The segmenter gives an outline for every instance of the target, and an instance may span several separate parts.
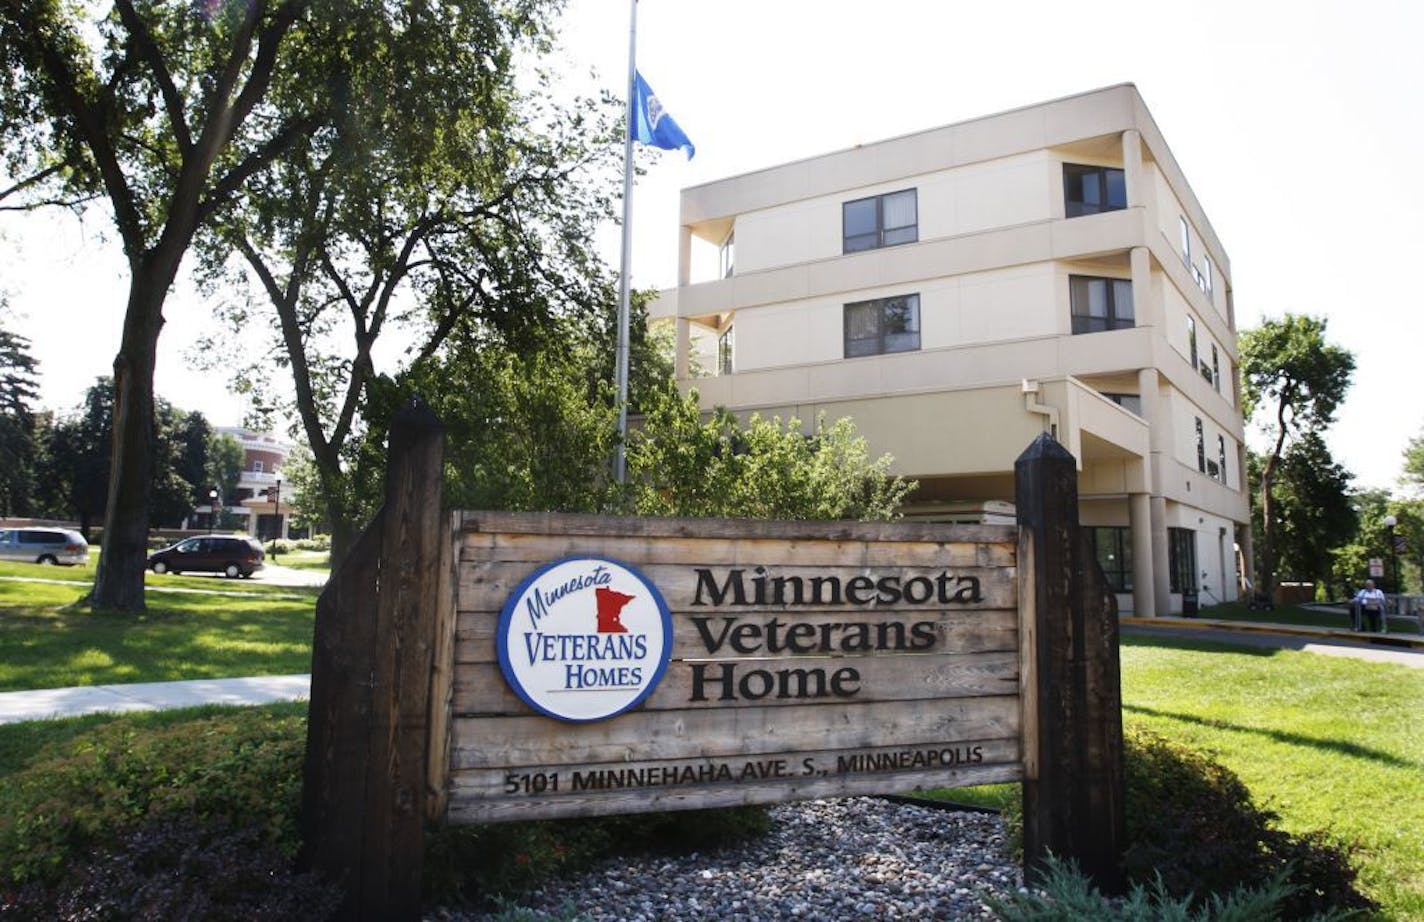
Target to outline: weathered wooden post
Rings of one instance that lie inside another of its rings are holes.
[[[1025,760],[1023,789],[1025,866],[1031,878],[1040,872],[1048,854],[1071,859],[1105,892],[1118,893],[1125,889],[1120,865],[1124,831],[1121,702],[1117,618],[1112,601],[1079,528],[1076,462],[1072,455],[1045,433],[1025,450],[1015,464],[1017,510],[1020,527],[1021,604],[1025,684],[1023,700]]]
[[[317,608],[307,749],[302,800],[303,864],[342,884],[347,895],[339,913],[342,919],[418,919],[430,748],[434,652],[441,643],[442,595],[450,591],[443,555],[450,540],[441,500],[444,428],[425,404],[413,399],[391,422],[385,504],[321,595]]]

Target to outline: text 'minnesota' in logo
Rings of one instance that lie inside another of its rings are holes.
[[[649,695],[664,673],[672,648],[671,618],[666,603],[654,585],[634,568],[606,558],[578,557],[547,564],[530,575],[509,598],[502,611],[495,637],[499,661],[507,683],[527,704],[548,716],[571,721],[592,721],[615,716],[637,705]]]

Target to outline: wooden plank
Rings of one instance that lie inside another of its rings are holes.
[[[906,792],[930,788],[1016,782],[1022,779],[1018,764],[1001,764],[897,775],[892,779],[869,776],[850,776],[763,783],[707,789],[662,788],[650,794],[625,792],[567,799],[546,799],[536,802],[491,801],[452,799],[449,816],[453,823],[486,823],[612,814],[726,807],[804,799]]]
[[[1034,545],[1031,534],[1026,530],[1021,535],[1018,548],[1019,618],[1018,634],[1020,646],[1020,694],[1023,749],[1023,764],[1025,780],[1035,782],[1039,779],[1038,668],[1036,654],[1038,639],[1035,584],[1038,577],[1035,564]]]
[[[580,724],[563,722],[542,716],[455,718],[451,771],[463,769],[613,762],[652,758],[677,759],[822,749],[860,749],[884,746],[911,746],[926,740],[1010,738],[1018,735],[1020,714],[1016,695],[998,697],[825,706],[807,705],[758,709],[728,708],[666,712],[630,712],[612,720]]]
[[[1008,525],[948,525],[940,523],[751,520],[745,519],[625,517],[554,513],[520,513],[481,511],[462,511],[457,513],[456,529],[463,533],[480,532],[492,533],[596,536],[607,534],[668,538],[740,539],[752,536],[772,540],[893,541],[959,541],[975,543],[1014,542],[1017,527]]]
[[[736,566],[791,566],[928,567],[1011,567],[1014,563],[1012,542],[983,543],[963,541],[911,541],[879,542],[804,539],[780,541],[751,536],[729,539],[631,536],[619,534],[578,535],[562,534],[509,534],[465,533],[460,543],[461,562],[544,562],[572,556],[598,556],[637,562],[639,566],[665,564]]]
[[[511,800],[519,803],[621,792],[652,791],[662,787],[712,787],[741,785],[758,781],[872,775],[886,779],[886,789],[893,789],[901,775],[959,768],[990,766],[1018,762],[1020,751],[1018,739],[937,741],[916,746],[760,754],[754,758],[693,759],[522,767],[514,771],[500,768],[464,770],[451,775],[452,796],[461,799]]]
[[[671,663],[656,689],[641,706],[642,711],[664,711],[693,708],[823,706],[923,699],[947,699],[1018,694],[1018,651],[973,654],[912,654],[872,656],[819,656],[681,661]],[[487,662],[457,666],[453,701],[454,713],[460,716],[519,716],[533,712],[511,691],[497,663]],[[788,688],[807,693],[799,697],[779,698],[780,670],[796,670],[785,681]],[[858,689],[852,698],[834,696],[832,685]],[[753,696],[767,688],[774,689],[763,697],[748,698],[742,690],[743,682]]]
[[[437,823],[445,814],[448,792],[448,773],[455,674],[455,633],[457,621],[455,613],[455,592],[458,551],[454,532],[452,528],[443,535],[441,543],[439,609],[436,615],[430,681],[429,753],[427,759],[427,797],[426,820]],[[446,518],[452,526],[454,519]]]
[[[887,567],[873,568],[788,566],[768,570],[763,602],[758,603],[755,576],[750,570],[741,574],[742,604],[738,604],[726,569],[717,569],[708,577],[700,577],[696,567],[656,564],[637,568],[658,588],[673,612],[779,612],[793,609],[798,613],[814,611],[958,610],[1015,608],[1016,589],[1013,569],[969,568],[960,569]],[[492,562],[462,564],[457,604],[459,611],[498,611],[536,567],[536,563]],[[880,602],[908,589],[916,601]],[[722,604],[705,583],[709,579],[716,584]],[[778,603],[774,579],[784,579]],[[795,603],[797,588],[800,579],[801,604]],[[887,581],[884,592],[879,588],[881,580]],[[942,604],[941,597],[953,600]]]
[[[954,652],[967,653],[994,652],[1018,649],[1018,617],[1013,609],[997,610],[939,610],[914,613],[913,618],[903,619],[912,624],[924,622],[933,624],[935,643],[921,652]],[[458,663],[497,662],[495,635],[498,619],[498,612],[462,612],[456,618],[454,659]],[[711,653],[692,618],[711,618],[705,626],[717,639],[724,625],[723,618],[736,616],[721,613],[711,616],[678,614],[674,618],[673,659],[696,658],[738,658],[742,656],[727,642]],[[840,650],[849,633],[840,629],[827,630],[828,626],[861,623],[876,625],[891,623],[884,614],[875,612],[813,613],[797,612],[794,623],[811,625],[818,647],[823,637],[829,638],[833,652]],[[784,635],[790,622],[779,614],[737,619],[738,624],[752,624],[766,630],[773,619],[778,619],[777,636]],[[797,637],[803,644],[811,642],[803,630]],[[886,628],[887,639],[894,640],[894,629]]]

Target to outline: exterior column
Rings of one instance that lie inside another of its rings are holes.
[[[690,377],[690,351],[691,347],[690,338],[691,322],[686,318],[679,316],[675,318],[676,341],[675,346],[675,382],[686,382]]]
[[[1150,327],[1161,329],[1165,327],[1164,312],[1161,298],[1154,289],[1151,268],[1151,258],[1149,249],[1145,245],[1131,248],[1130,255],[1131,278],[1133,291],[1135,322],[1137,326]]]
[[[1128,204],[1129,208],[1146,208],[1148,197],[1142,162],[1142,149],[1140,133],[1133,128],[1122,132],[1122,156]]]
[[[1166,499],[1160,495],[1152,495],[1150,499],[1151,554],[1153,570],[1153,588],[1156,610],[1159,616],[1171,614],[1169,557],[1168,544],[1168,531],[1166,523]]]
[[[682,225],[680,229],[677,283],[679,287],[687,287],[690,283],[690,273],[691,251],[692,231],[690,226]]]
[[[1151,511],[1151,497],[1146,493],[1131,493],[1129,499],[1130,534],[1132,553],[1134,616],[1147,618],[1156,617],[1158,613],[1155,590]]]

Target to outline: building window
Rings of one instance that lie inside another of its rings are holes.
[[[1125,409],[1141,417],[1142,415],[1142,405],[1140,396],[1135,394],[1113,393],[1104,393],[1103,396]]]
[[[1217,453],[1218,457],[1217,461],[1219,470],[1219,480],[1224,485],[1228,483],[1227,473],[1226,450],[1224,436],[1218,434],[1217,443]]]
[[[1202,272],[1203,280],[1203,291],[1207,296],[1209,301],[1213,299],[1214,283],[1214,273],[1213,264],[1209,256],[1203,255],[1203,262]]]
[[[1126,279],[1102,278],[1083,276],[1069,276],[1072,319],[1072,332],[1076,334],[1093,333],[1134,327],[1133,293],[1131,281]]]
[[[1095,527],[1090,529],[1096,558],[1105,578],[1114,592],[1125,593],[1133,589],[1130,529],[1123,527]]]
[[[734,367],[734,327],[729,325],[725,331],[718,338],[718,374],[723,375],[729,375],[733,373]]]
[[[846,304],[844,310],[844,353],[847,358],[851,357],[918,350],[920,346],[919,294],[908,295]]]
[[[735,249],[734,234],[729,234],[719,251],[719,265],[720,277],[724,278],[731,277],[734,273],[734,253]]]
[[[1182,257],[1185,264],[1190,270],[1192,266],[1191,257],[1191,250],[1190,229],[1185,217],[1179,215],[1179,226]]]
[[[262,473],[264,469],[264,463],[260,460],[253,460],[252,471],[255,473]]]
[[[1188,341],[1189,357],[1190,363],[1193,369],[1199,369],[1199,359],[1197,335],[1197,325],[1194,317],[1189,315],[1186,317]]]
[[[1211,346],[1211,380],[1214,388],[1219,394],[1221,389],[1220,362],[1217,346],[1213,343]]]
[[[1193,593],[1197,592],[1195,534],[1193,530],[1180,528],[1168,528],[1169,550],[1169,590],[1174,593]]]
[[[1199,470],[1204,473],[1207,469],[1206,462],[1203,422],[1199,416],[1195,420],[1195,430],[1197,459]]]
[[[917,191],[910,189],[843,203],[843,252],[847,253],[913,242],[917,241]]]
[[[1127,208],[1125,177],[1123,169],[1065,163],[1063,167],[1065,195],[1065,215],[1070,218]]]

